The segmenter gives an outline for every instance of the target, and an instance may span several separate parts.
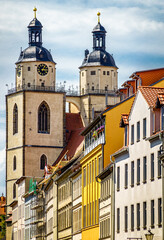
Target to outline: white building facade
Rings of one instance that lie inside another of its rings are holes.
[[[162,108],[155,108],[157,96],[160,91],[164,91],[164,89],[160,89],[151,87],[141,87],[138,91],[131,109],[129,116],[129,124],[122,124],[125,129],[125,146],[114,154],[115,160],[116,179],[115,186],[115,239],[145,239],[145,234],[148,233],[149,228],[154,235],[154,240],[158,240],[162,239],[162,184],[161,175],[162,173],[161,164],[158,158],[159,154],[159,149],[161,145],[160,134],[162,127]]]

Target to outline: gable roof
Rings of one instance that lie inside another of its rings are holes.
[[[80,114],[78,113],[66,113],[66,145],[56,160],[53,164],[54,167],[59,161],[64,160],[71,160],[75,153],[77,152],[81,145],[84,139],[84,137],[79,134],[85,129],[84,128],[81,118]]]
[[[158,69],[153,69],[141,71],[134,72],[130,77],[130,78],[134,78],[138,77],[141,78],[142,82],[142,86],[148,86],[158,81],[164,77],[164,68],[160,68]]]
[[[139,89],[144,97],[149,106],[150,107],[154,108],[156,105],[156,103],[158,95],[161,96],[164,94],[164,88],[161,88],[157,87],[159,88],[149,86],[145,86],[143,87],[139,87]]]

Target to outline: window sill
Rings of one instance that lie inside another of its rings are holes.
[[[137,227],[137,231],[141,230],[140,229],[140,227]]]
[[[126,189],[128,189],[128,186],[123,187]]]
[[[157,176],[158,179],[161,179],[161,176]]]
[[[134,231],[134,228],[131,228],[131,231]]]
[[[117,192],[121,190],[119,189],[117,189]]]
[[[161,228],[162,226],[162,224],[158,224],[158,227]]]
[[[133,142],[130,144],[133,145],[135,143]]]
[[[154,178],[151,178],[150,181],[154,181]]]
[[[136,142],[140,142],[140,138],[139,140],[136,140]]]
[[[136,185],[140,185],[140,182],[137,182]]]
[[[143,228],[144,230],[147,229],[147,226],[144,226]]]
[[[129,185],[133,188],[134,186],[134,184]]]
[[[146,139],[146,136],[144,136],[143,139]]]
[[[153,225],[150,226],[152,229],[156,227]]]

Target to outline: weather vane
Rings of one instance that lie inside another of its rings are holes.
[[[98,23],[100,23],[100,14],[101,16],[100,12],[97,13],[98,19]]]
[[[36,14],[37,8],[35,6],[33,10],[34,12],[34,17],[36,20]]]

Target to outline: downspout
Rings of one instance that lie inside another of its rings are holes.
[[[111,222],[111,226],[112,224],[111,229],[112,229],[111,232],[111,239],[114,240],[115,240],[115,161],[112,160],[112,154],[110,157],[110,160],[114,167],[113,167],[112,182],[112,192],[111,207],[112,212],[111,217],[112,215]]]

